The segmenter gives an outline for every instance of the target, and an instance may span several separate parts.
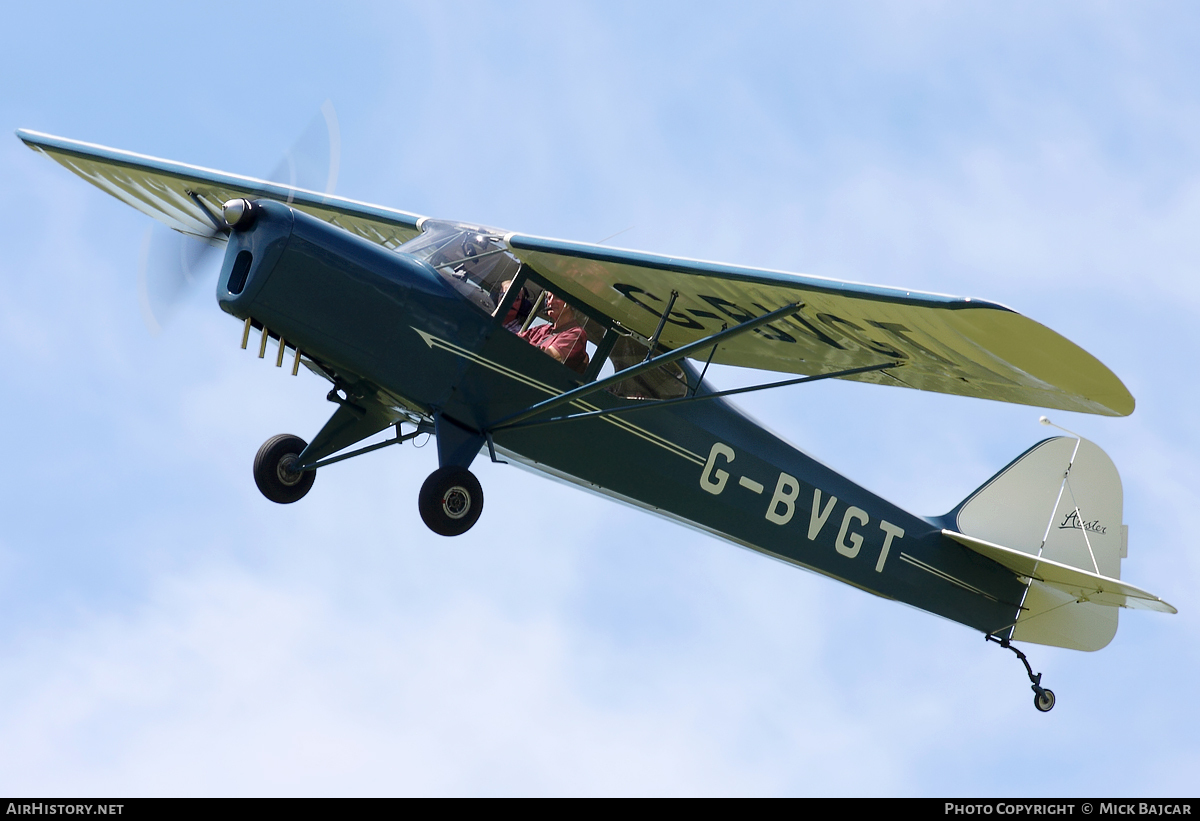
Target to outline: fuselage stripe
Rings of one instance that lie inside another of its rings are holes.
[[[471,351],[414,328],[430,347],[437,347],[520,382],[552,396],[558,395],[560,391],[551,386],[529,377],[517,371],[485,358]],[[697,454],[655,434],[630,423],[626,420],[612,417],[602,417],[602,420],[689,461],[702,467],[706,461]],[[586,411],[601,410],[598,406],[579,400],[569,403],[574,407]]]
[[[930,574],[956,585],[961,588],[982,596],[992,601],[999,602],[997,598],[986,592],[911,556],[903,551],[900,555],[901,560]]]

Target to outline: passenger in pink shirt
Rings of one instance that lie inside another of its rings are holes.
[[[574,309],[552,293],[547,292],[544,311],[550,322],[527,330],[519,334],[520,337],[578,373],[583,374],[586,370],[589,360],[586,348],[586,336],[582,327],[578,324]]]

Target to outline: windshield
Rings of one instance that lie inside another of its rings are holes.
[[[398,248],[398,252],[409,254],[428,262],[457,290],[489,315],[494,312],[501,284],[514,278],[521,264],[509,251],[499,231],[484,227],[444,221],[429,220],[422,224],[422,233]]]

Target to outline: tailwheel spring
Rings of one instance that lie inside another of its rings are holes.
[[[1034,704],[1036,709],[1041,712],[1049,712],[1055,706],[1055,695],[1051,689],[1041,687],[1042,674],[1033,672],[1026,656],[1023,652],[1012,646],[1008,638],[1001,639],[991,634],[985,634],[985,639],[997,643],[1002,647],[1010,650],[1016,654],[1026,668],[1027,674],[1032,684],[1031,688],[1034,693]]]

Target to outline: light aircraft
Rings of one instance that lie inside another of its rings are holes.
[[[483,510],[484,493],[469,467],[482,452],[495,461],[518,462],[787,562],[964,624],[1017,654],[1030,678],[1037,710],[1049,711],[1056,699],[1012,640],[1094,651],[1112,641],[1120,607],[1177,612],[1169,603],[1119,578],[1128,539],[1119,473],[1102,449],[1079,436],[1056,436],[1035,444],[944,516],[918,517],[878,497],[767,431],[729,403],[731,394],[833,378],[1110,416],[1130,415],[1135,401],[1120,380],[1091,354],[1038,323],[996,303],[615,249],[436,219],[310,191],[20,129],[19,139],[103,190],[174,229],[226,247],[215,293],[220,308],[241,322],[241,343],[297,373],[301,365],[330,383],[331,418],[308,442],[292,434],[268,438],[254,459],[254,479],[267,500],[289,505],[309,493],[319,468],[428,433],[436,438],[439,467],[426,480],[417,499],[420,516],[435,533],[451,537],[471,529]],[[781,372],[789,378],[745,388],[719,391],[704,378],[710,363]],[[395,437],[350,449],[389,428]]]

